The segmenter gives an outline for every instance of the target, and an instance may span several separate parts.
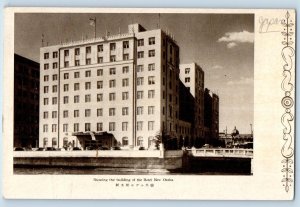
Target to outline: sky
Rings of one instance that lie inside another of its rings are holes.
[[[148,30],[160,28],[166,31],[167,30],[173,35],[180,49],[180,63],[186,63],[195,62],[202,67],[205,73],[205,87],[219,96],[220,100],[219,127],[221,133],[227,128],[229,134],[235,127],[242,133],[250,133],[250,124],[253,124],[254,102],[254,14],[179,14],[165,13],[160,15],[156,13],[150,14],[84,14],[41,14],[37,13],[35,14],[16,14],[15,21],[15,53],[38,62],[39,62],[39,50],[42,44],[41,39],[43,33],[45,44],[54,45],[61,41],[80,40],[83,38],[92,38],[94,34],[94,29],[89,23],[89,19],[96,17],[97,21],[97,25],[96,36],[105,36],[107,30],[111,34],[128,33],[127,24],[138,23]]]

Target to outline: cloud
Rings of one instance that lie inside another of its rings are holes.
[[[224,42],[228,43],[227,46],[229,49],[237,46],[239,42],[240,43],[253,43],[254,41],[254,33],[249,32],[244,30],[243,32],[232,32],[224,33],[226,34],[222,37],[218,39],[218,42]]]
[[[227,82],[227,85],[233,85],[231,86],[236,85],[244,85],[253,84],[253,78],[248,78],[250,77],[244,78],[246,77],[242,77],[238,80],[230,81]]]
[[[214,65],[213,67],[212,65],[212,69],[223,69],[223,66],[218,65]]]

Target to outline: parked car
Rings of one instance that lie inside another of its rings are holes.
[[[120,150],[122,149],[118,146],[115,146],[111,147],[111,150]]]
[[[213,147],[209,144],[205,144],[201,147],[204,148],[211,148]]]
[[[18,147],[14,148],[14,151],[25,151],[25,149],[21,147]]]
[[[81,151],[81,148],[77,147],[75,147],[71,150],[76,151]]]
[[[145,150],[145,147],[141,147],[143,146],[139,147],[139,150]]]
[[[45,148],[40,147],[41,148],[39,148],[35,151],[45,151]]]
[[[109,148],[104,146],[102,146],[97,149],[99,150],[109,150]]]
[[[56,151],[56,148],[52,147],[48,147],[47,146],[46,151]]]

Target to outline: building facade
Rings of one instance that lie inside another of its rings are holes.
[[[39,85],[40,67],[39,63],[33,61],[19,55],[15,54],[14,57],[14,143],[14,147],[24,147],[29,148],[38,146],[39,134]]]
[[[205,88],[204,93],[204,116],[205,138],[207,143],[212,142],[209,140],[218,139],[219,135],[219,97],[215,93],[211,93],[209,89]]]
[[[179,48],[174,40],[160,29],[147,31],[139,24],[128,25],[128,33],[109,36],[102,38],[97,38],[53,46],[41,47],[40,52],[41,73],[40,98],[40,147],[64,147],[68,145],[85,147],[90,140],[99,140],[99,145],[108,146],[118,145],[135,147],[139,146],[150,147],[156,136],[163,133],[174,139],[178,137],[183,130],[180,130],[179,113]]]

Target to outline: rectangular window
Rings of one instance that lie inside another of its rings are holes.
[[[97,94],[97,102],[103,101],[103,94]]]
[[[52,124],[52,132],[56,132],[57,130],[57,125],[56,124]]]
[[[128,115],[128,107],[123,107],[122,110],[122,114],[123,116]]]
[[[48,70],[49,68],[49,64],[47,63],[48,64],[44,64],[44,70]]]
[[[149,50],[148,53],[149,58],[150,57],[154,57],[155,55],[155,50]]]
[[[67,56],[69,56],[69,50],[64,50],[64,54],[65,58]]]
[[[43,113],[43,117],[44,119],[48,119],[48,112],[47,111]]]
[[[44,59],[49,59],[49,53],[44,53]]]
[[[114,101],[115,99],[115,93],[109,93],[109,101]]]
[[[127,92],[122,92],[122,100],[128,100],[129,96],[129,93]]]
[[[55,93],[57,92],[57,85],[53,85],[52,88],[52,92]]]
[[[190,82],[190,78],[188,77],[186,77],[185,80],[186,84],[188,82]]]
[[[138,58],[144,58],[144,53],[145,52],[142,51],[138,52]]]
[[[153,90],[148,90],[148,97],[149,99],[154,98],[155,94],[155,91]]]
[[[79,110],[74,110],[74,117],[79,117]]]
[[[53,97],[52,100],[52,105],[56,105],[57,103],[57,97]]]
[[[57,118],[57,111],[52,111],[52,118]]]
[[[89,46],[87,47],[86,48],[86,52],[87,54],[91,53],[91,47]]]
[[[103,87],[103,81],[97,81],[97,89],[102,89]]]
[[[79,95],[75,95],[74,98],[74,103],[79,103]]]
[[[89,123],[85,123],[85,131],[91,131],[91,126],[90,128],[91,124]]]
[[[127,77],[126,79],[122,79],[122,85],[123,87],[127,87],[129,84],[129,79]]]
[[[137,124],[137,131],[142,131],[143,129],[143,122],[142,121],[138,121]]]
[[[115,108],[109,108],[109,116],[115,116]]]
[[[86,58],[86,65],[90,65],[91,63],[91,58]]]
[[[130,72],[129,71],[129,67],[128,66],[124,66],[122,69],[123,74],[126,73]]]
[[[111,88],[116,87],[116,81],[114,80],[110,80],[109,83],[109,87]]]
[[[74,72],[74,78],[79,78],[80,76],[80,72]]]
[[[115,122],[109,122],[109,131],[115,131]]]
[[[90,117],[91,113],[91,110],[89,109],[85,109],[85,117]]]
[[[63,85],[64,91],[64,92],[69,91],[69,84],[65,84]]]
[[[148,85],[152,85],[156,83],[155,82],[154,76],[149,76],[148,79]]]
[[[97,51],[99,52],[103,52],[103,45],[102,44],[97,46]]]
[[[110,76],[111,75],[115,75],[116,73],[116,68],[110,68],[109,71]]]
[[[149,40],[149,45],[154,45],[155,43],[155,37],[150,37]]]
[[[137,72],[143,72],[144,68],[144,65],[138,65],[137,68]]]
[[[78,132],[79,130],[79,123],[74,123],[74,132]]]
[[[103,123],[97,123],[97,131],[103,131]]]
[[[69,97],[68,96],[64,96],[63,98],[63,102],[64,104],[68,104],[69,101]]]
[[[189,74],[190,72],[190,68],[185,68],[185,74]]]
[[[66,68],[69,67],[69,61],[65,61],[64,64],[65,69]]]
[[[123,54],[123,60],[129,60],[129,54]]]
[[[129,48],[129,41],[123,41],[123,47],[124,49]]]
[[[45,124],[43,126],[43,132],[48,132],[48,126],[49,125]]]
[[[64,73],[64,79],[69,79],[69,73]]]
[[[75,55],[80,55],[80,48],[75,48]]]
[[[144,46],[144,39],[138,39],[138,46]]]
[[[143,97],[143,91],[137,91],[137,99],[142,99]]]
[[[143,85],[144,83],[144,78],[142,77],[138,77],[137,80],[137,85]]]
[[[148,71],[154,71],[155,69],[155,64],[153,62],[152,64],[148,64]]]
[[[63,118],[67,118],[68,116],[68,110],[64,110],[63,113]]]
[[[63,132],[67,132],[68,130],[68,124],[63,124]]]
[[[149,116],[150,114],[154,114],[154,106],[148,106],[148,112]]]
[[[75,66],[80,66],[80,60],[75,60]]]
[[[128,129],[128,122],[122,122],[122,131],[127,131]]]
[[[110,62],[115,62],[116,60],[116,56],[115,55],[111,55],[110,58]]]
[[[55,69],[58,67],[58,63],[56,62],[54,62],[52,66],[54,70]]]
[[[49,91],[49,86],[44,86],[44,93],[48,93]]]
[[[97,116],[103,116],[103,109],[102,108],[98,108],[97,111]]]
[[[116,43],[110,43],[110,50],[114,51],[116,48]]]
[[[152,131],[154,128],[154,121],[148,121],[148,131]]]
[[[98,57],[97,60],[98,63],[103,63],[103,57]]]
[[[87,71],[85,71],[85,77],[91,77],[91,71],[89,70]]]
[[[143,106],[139,106],[141,107],[137,107],[137,115],[142,115],[143,113]]]
[[[85,82],[85,90],[90,90],[91,88],[91,82]]]
[[[54,57],[52,58],[57,58],[58,56],[58,52],[53,52],[52,56]]]
[[[85,95],[85,102],[91,102],[91,96],[92,95],[89,94]]]
[[[76,91],[80,89],[80,87],[79,83],[74,83],[74,91]]]
[[[97,72],[97,76],[103,76],[103,69],[98,69]]]

